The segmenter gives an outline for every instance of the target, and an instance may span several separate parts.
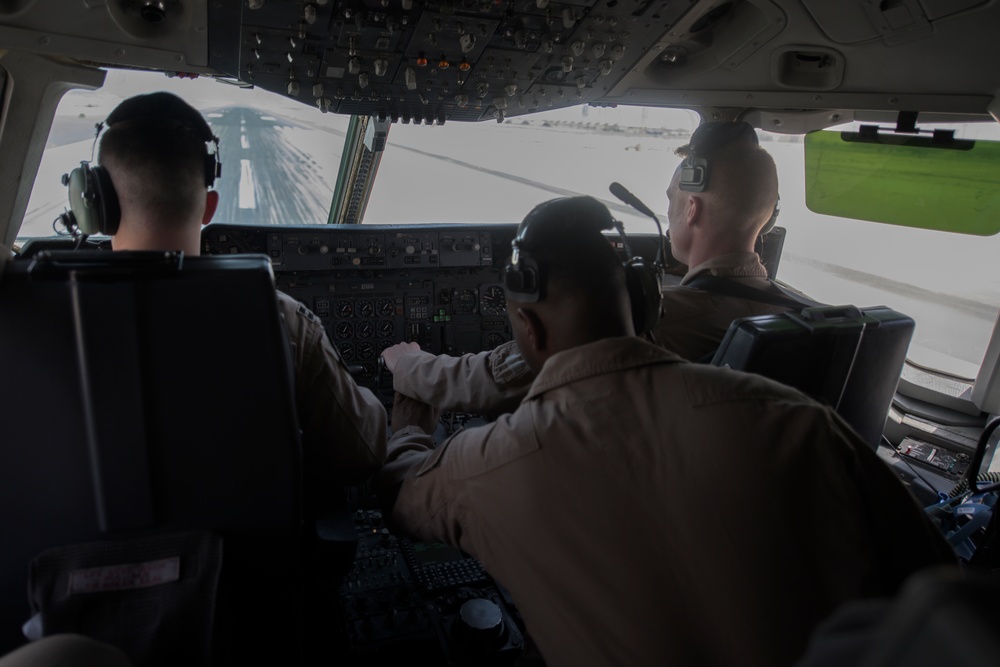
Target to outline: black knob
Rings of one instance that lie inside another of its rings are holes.
[[[505,631],[502,612],[497,604],[481,597],[465,601],[459,609],[459,615],[455,622],[455,632],[461,638],[473,642],[484,644],[490,644],[500,639]]]

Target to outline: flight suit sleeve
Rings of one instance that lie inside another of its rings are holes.
[[[416,352],[402,356],[397,363],[393,375],[393,386],[395,391],[443,410],[454,410],[478,413],[492,417],[513,411],[527,393],[534,376],[514,342],[510,340],[491,351],[459,356],[435,355],[425,352]]]
[[[303,456],[308,473],[335,484],[356,484],[367,480],[385,460],[388,419],[385,408],[372,392],[354,381],[340,355],[328,338],[319,319],[303,305],[279,292],[279,302],[289,336],[296,375],[296,399],[302,436]]]
[[[406,427],[391,435],[386,463],[375,477],[375,485],[382,499],[392,498],[391,513],[394,522],[409,536],[422,540],[445,542],[478,557],[483,538],[484,522],[479,518],[483,506],[503,506],[502,499],[523,483],[523,478],[514,462],[532,455],[541,449],[535,431],[535,416],[531,406],[523,404],[513,413],[504,415],[490,424],[458,432],[436,447],[432,438],[417,427]]]

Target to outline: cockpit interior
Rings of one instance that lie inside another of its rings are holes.
[[[379,359],[383,349],[406,340],[436,354],[458,355],[492,350],[513,339],[502,275],[521,217],[550,196],[593,195],[624,223],[625,234],[607,237],[621,257],[656,263],[662,287],[678,285],[688,268],[671,257],[666,191],[681,146],[702,121],[750,122],[778,164],[781,214],[755,247],[771,279],[808,299],[839,307],[835,315],[894,341],[868,349],[832,340],[807,362],[779,364],[792,384],[832,369],[843,370],[830,403],[864,415],[866,440],[941,526],[964,564],[992,576],[1000,564],[993,509],[1000,477],[995,421],[1000,413],[1000,283],[992,268],[1000,248],[1000,3],[988,0],[0,0],[0,343],[0,421],[0,502],[5,508],[0,578],[0,653],[26,642],[25,622],[67,580],[48,581],[28,568],[37,555],[61,542],[96,543],[164,511],[193,522],[194,509],[173,497],[188,483],[225,506],[247,489],[212,481],[226,476],[223,455],[204,455],[208,473],[190,476],[182,455],[134,454],[127,443],[155,430],[156,453],[185,438],[185,407],[155,408],[187,360],[154,347],[145,330],[163,327],[153,305],[174,303],[163,274],[207,275],[231,265],[233,285],[220,287],[232,324],[205,314],[207,351],[195,366],[235,376],[259,363],[271,389],[240,394],[196,418],[251,437],[261,423],[283,439],[289,398],[281,357],[254,358],[249,342],[283,345],[272,316],[248,317],[238,287],[268,283],[306,306],[320,322],[354,377],[392,413],[394,380]],[[364,485],[340,488],[314,517],[319,545],[309,551],[309,605],[291,612],[280,595],[265,597],[269,620],[249,625],[278,647],[275,627],[289,634],[288,664],[371,665],[418,658],[440,665],[544,665],[510,595],[475,559],[450,546],[414,541],[395,529]],[[110,237],[72,228],[64,174],[91,160],[107,114],[126,96],[157,90],[175,91],[202,111],[215,133],[221,207],[202,232],[200,256],[110,261]],[[734,327],[713,363],[766,373],[744,357],[784,336],[785,319]],[[270,534],[260,553],[238,536],[233,551],[246,579],[282,577],[281,551]],[[990,615],[975,609],[985,635],[958,631],[955,617],[923,616],[988,662],[1000,660]],[[213,545],[195,539],[177,546],[209,572],[197,585],[234,586],[214,570]],[[493,415],[448,410],[440,415],[438,439],[490,422]],[[293,462],[274,459],[268,492],[283,498],[299,471]],[[296,502],[255,507],[277,531],[303,508]],[[134,294],[101,291],[125,271],[151,281]],[[134,405],[147,421],[117,424],[108,403]],[[101,333],[109,321],[132,322],[139,324],[116,344]],[[921,646],[916,620],[897,630],[907,646]],[[145,355],[156,357],[156,381],[135,370]],[[246,587],[226,599],[228,605],[253,607]],[[149,597],[126,601],[144,614],[162,601]],[[83,550],[58,556],[80,565],[93,555]],[[795,330],[838,326],[806,317]],[[150,485],[136,484],[128,466],[149,472]],[[223,512],[217,520],[243,528],[247,519]],[[245,643],[234,661],[252,660],[255,647]],[[992,577],[974,590],[996,594]],[[871,368],[889,377],[870,386]],[[930,664],[912,657],[888,664]]]

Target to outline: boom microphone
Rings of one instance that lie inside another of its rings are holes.
[[[656,216],[645,204],[618,182],[613,182],[610,186],[610,192],[625,203],[630,205],[642,213],[656,220]]]
[[[661,224],[656,215],[640,200],[633,194],[618,182],[612,182],[609,187],[610,192],[625,203],[631,206],[640,212],[653,219],[657,226],[659,237],[659,245],[655,262],[657,267],[662,267],[664,251],[663,242],[663,233]]]

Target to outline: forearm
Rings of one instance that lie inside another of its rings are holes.
[[[484,352],[459,356],[435,355],[425,352],[414,352],[400,358],[393,373],[393,383],[395,391],[445,410],[457,410],[493,416],[514,410],[526,393],[534,377],[512,345],[505,355],[494,352]]]
[[[376,489],[380,491],[396,486],[413,473],[434,451],[435,442],[432,436],[415,426],[408,426],[397,431],[389,438],[386,459],[376,475]]]

